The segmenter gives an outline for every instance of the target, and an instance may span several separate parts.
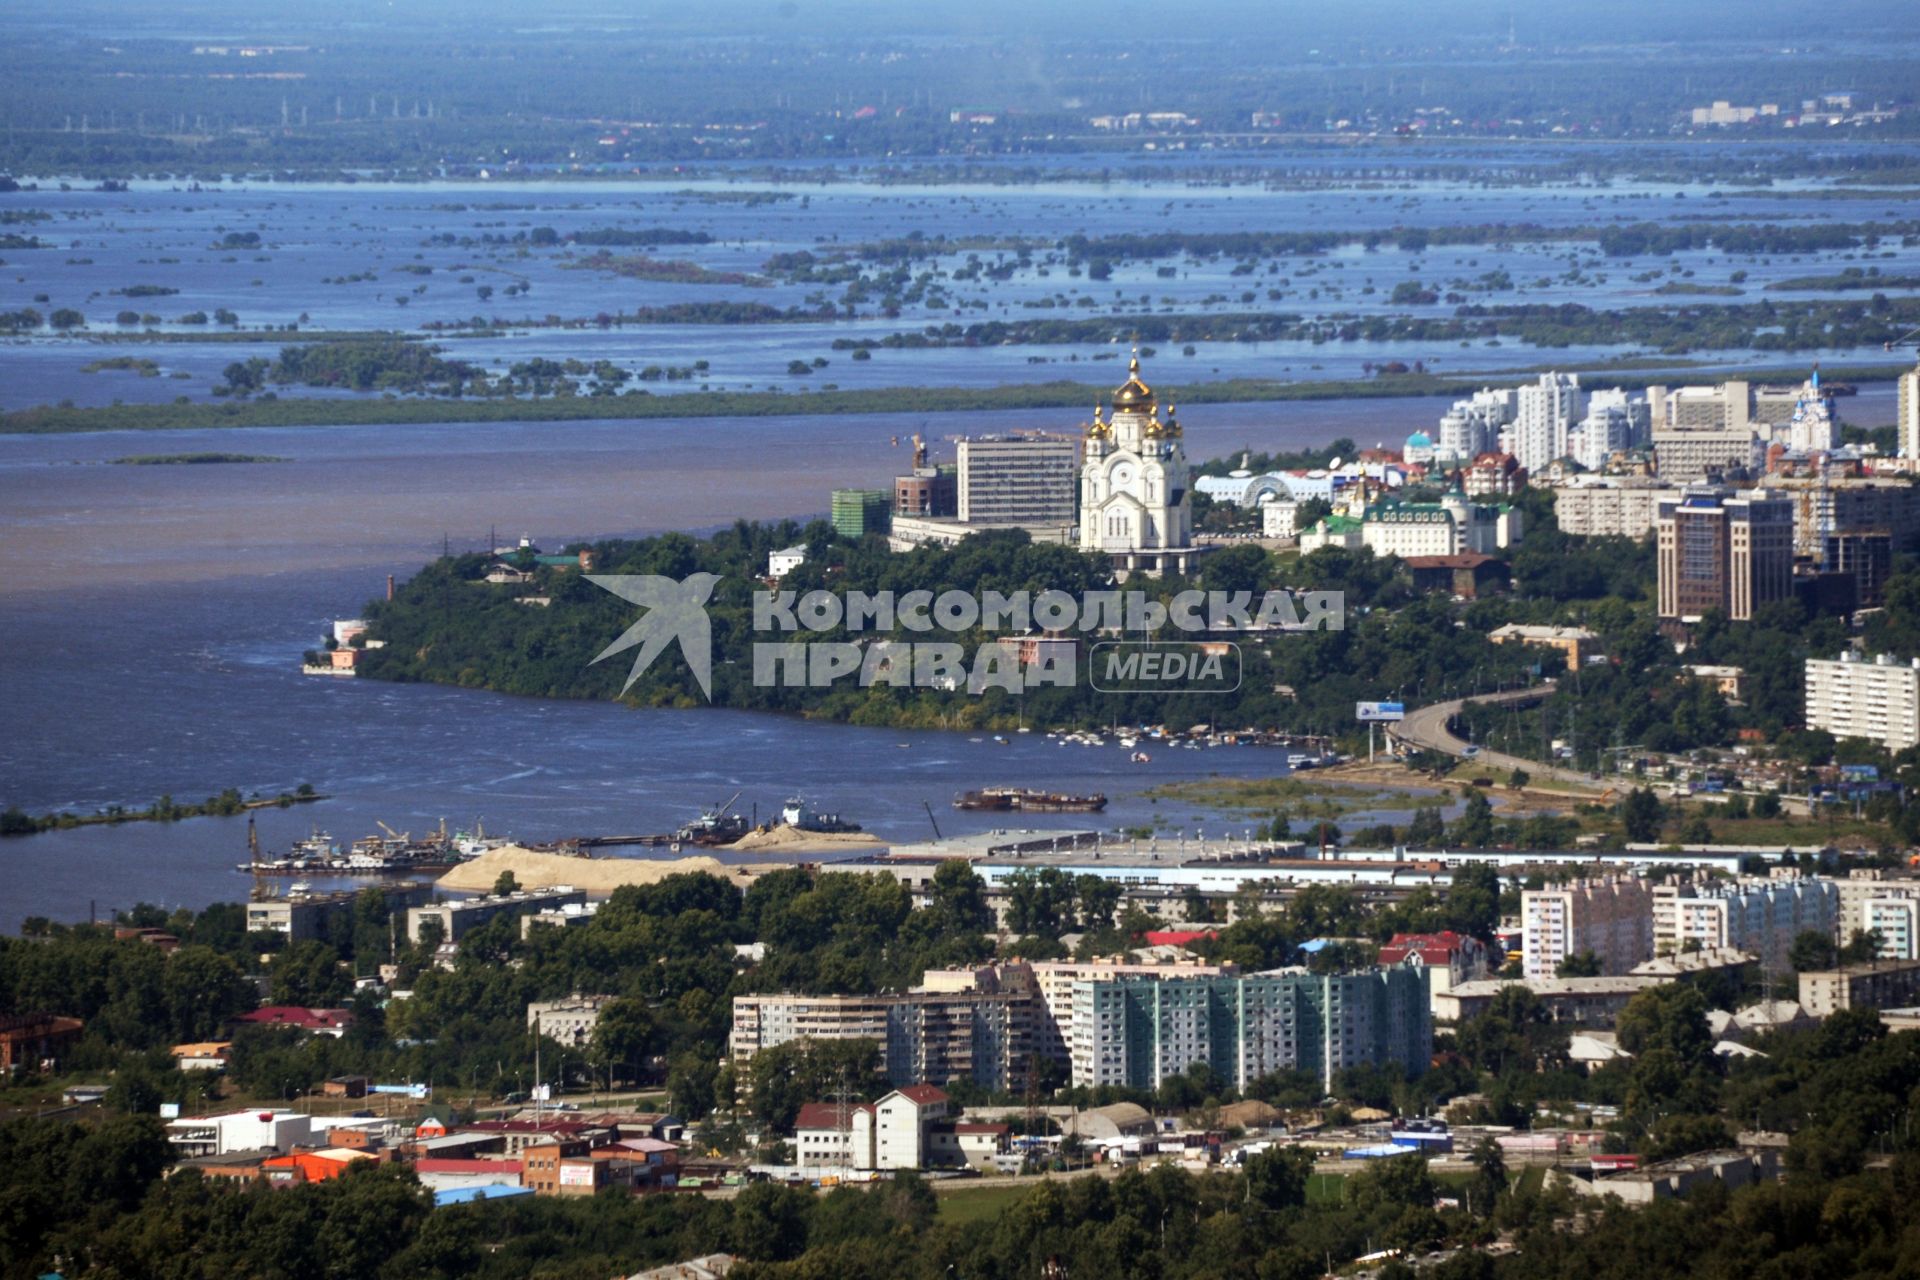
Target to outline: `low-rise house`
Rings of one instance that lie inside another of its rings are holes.
[[[1804,972],[1799,975],[1800,1003],[1811,1017],[1823,1019],[1840,1010],[1860,1007],[1901,1008],[1913,1005],[1920,996],[1920,960],[1878,960],[1827,971]]]
[[[990,1164],[992,1155],[1006,1148],[1007,1126],[956,1122],[948,1095],[934,1085],[918,1084],[891,1091],[873,1104],[814,1103],[803,1106],[795,1124],[796,1161],[804,1168],[843,1168],[862,1171],[977,1166]]]
[[[1530,989],[1553,1021],[1586,1027],[1611,1028],[1620,1011],[1635,995],[1671,981],[1667,977],[1623,975],[1613,976],[1538,979],[1520,982],[1502,979],[1486,979],[1459,984],[1447,993],[1435,992],[1431,1000],[1434,1021],[1456,1024],[1486,1011],[1502,988],[1516,984]]]
[[[268,1006],[233,1017],[232,1022],[239,1026],[264,1026],[290,1029],[338,1038],[353,1024],[352,1010],[342,1008],[320,1009],[291,1006]]]
[[[79,1040],[84,1024],[82,1019],[39,1012],[28,1012],[0,1018],[0,1072],[23,1068],[38,1069],[52,1065]]]
[[[1457,554],[1410,556],[1405,561],[1415,590],[1424,593],[1441,593],[1473,599],[1506,591],[1510,587],[1511,573],[1505,562],[1483,553],[1466,552]]]
[[[506,1159],[482,1159],[452,1155],[422,1155],[413,1165],[413,1173],[429,1192],[448,1192],[464,1186],[520,1186],[520,1163]]]
[[[737,1260],[733,1254],[716,1253],[694,1258],[684,1262],[638,1272],[628,1276],[625,1280],[723,1280],[733,1269]]]
[[[232,1045],[230,1041],[216,1041],[174,1045],[170,1052],[180,1070],[204,1070],[221,1071],[225,1069]]]
[[[422,1186],[434,1192],[464,1188],[497,1186],[520,1187],[523,1170],[518,1162],[501,1159],[446,1157],[423,1157],[413,1162],[413,1169]]]
[[[1085,1110],[1076,1114],[1066,1126],[1066,1134],[1094,1141],[1143,1135],[1154,1131],[1153,1115],[1136,1103],[1122,1102]]]
[[[1445,991],[1460,983],[1480,979],[1490,971],[1489,951],[1481,939],[1451,931],[1442,931],[1430,934],[1395,934],[1378,952],[1378,962],[1384,966],[1398,965],[1425,970],[1431,991]]]
[[[1509,623],[1495,629],[1487,637],[1494,644],[1516,643],[1557,649],[1563,655],[1567,670],[1576,672],[1594,652],[1599,639],[1595,633],[1578,627],[1531,625]]]
[[[768,577],[777,580],[782,578],[805,563],[807,556],[806,544],[796,544],[789,547],[773,551],[769,554]]]
[[[606,1127],[573,1120],[526,1120],[475,1121],[460,1125],[459,1134],[482,1134],[500,1137],[504,1154],[510,1157],[521,1157],[531,1146],[572,1141],[584,1142],[588,1148],[604,1144],[612,1138],[612,1131]]]
[[[561,999],[528,1003],[526,1012],[528,1029],[569,1047],[582,1048],[591,1042],[600,1014],[616,997],[608,995],[585,995],[575,994]]]
[[[1680,1198],[1707,1184],[1718,1182],[1731,1191],[1749,1185],[1776,1179],[1780,1175],[1777,1153],[1771,1150],[1740,1151],[1725,1150],[1705,1152],[1589,1179],[1558,1171],[1567,1186],[1576,1194],[1591,1197],[1616,1197],[1628,1205],[1645,1205],[1661,1199]]]
[[[313,1135],[311,1117],[291,1111],[267,1109],[238,1111],[215,1115],[178,1118],[167,1123],[167,1135],[178,1159],[188,1159],[228,1155],[236,1152],[265,1151],[275,1155],[290,1152],[294,1147],[310,1143]]]
[[[355,1162],[374,1158],[368,1152],[344,1148],[330,1148],[316,1151],[298,1151],[265,1159],[261,1164],[261,1173],[270,1185],[290,1185],[326,1181],[341,1175]]]
[[[584,1184],[589,1189],[597,1188],[596,1176],[588,1166],[582,1174],[582,1165],[591,1166],[591,1144],[580,1137],[554,1137],[526,1142],[520,1150],[521,1184],[541,1195],[561,1195],[563,1184],[576,1188]]]

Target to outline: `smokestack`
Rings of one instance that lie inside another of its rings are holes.
[[[394,599],[395,587],[395,575],[389,574],[386,579],[386,600],[390,602]]]

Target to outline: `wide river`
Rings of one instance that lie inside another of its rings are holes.
[[[309,781],[331,800],[258,816],[262,841],[277,850],[317,823],[342,840],[375,833],[377,820],[420,833],[442,819],[528,839],[666,830],[736,790],[764,816],[795,792],[890,839],[925,839],[930,804],[943,832],[984,829],[994,821],[950,809],[955,791],[1002,782],[1108,792],[1104,824],[1194,831],[1204,815],[1139,796],[1144,787],[1187,777],[1284,772],[1279,752],[1248,748],[1158,752],[1142,766],[1118,748],[1058,747],[1037,732],[1000,745],[955,734],[865,729],[725,711],[637,711],[610,704],[548,702],[445,688],[303,678],[297,664],[328,626],[439,551],[526,533],[545,543],[821,513],[833,485],[883,483],[903,462],[892,436],[1059,425],[1045,412],[935,417],[891,415],[723,420],[275,429],[0,438],[0,538],[10,569],[0,581],[0,659],[11,731],[0,737],[0,801],[35,813],[204,797],[228,786],[274,794]],[[33,913],[71,919],[144,900],[193,906],[243,896],[244,821],[201,819],[79,829],[1,841],[0,928]],[[1288,448],[1349,436],[1364,444],[1398,441],[1441,411],[1436,400],[1191,406],[1183,415],[1193,457]],[[221,449],[290,459],[272,464],[156,467],[108,465],[122,455]],[[1086,825],[1084,817],[1028,817],[1036,825]]]
[[[0,665],[11,732],[0,736],[0,803],[39,813],[315,785],[326,803],[259,816],[263,841],[281,849],[315,822],[339,838],[475,821],[524,839],[666,830],[736,790],[763,815],[796,792],[893,840],[927,836],[930,805],[945,832],[986,825],[949,807],[954,791],[1008,781],[1110,793],[1106,824],[1192,830],[1202,815],[1140,796],[1146,786],[1189,776],[1283,770],[1274,751],[1159,751],[1148,765],[1026,734],[1008,745],[719,712],[637,712],[611,705],[536,702],[450,689],[302,678],[297,661],[327,627],[440,550],[529,534],[544,544],[820,513],[836,485],[882,485],[908,461],[897,438],[1072,425],[1072,412],[176,431],[0,439]],[[582,268],[566,246],[528,247],[533,230],[662,227],[706,233],[710,242],[656,251],[714,272],[759,273],[770,255],[960,230],[1035,240],[1153,230],[1254,231],[1504,222],[1565,226],[1675,218],[1690,210],[1742,221],[1874,220],[1911,216],[1909,191],[1813,200],[1802,184],[1731,191],[1620,182],[1503,189],[1458,179],[1281,190],[1089,181],[1032,188],[790,184],[761,199],[730,183],[461,185],[95,192],[46,187],[0,201],[46,247],[10,251],[0,278],[0,309],[73,307],[87,315],[89,337],[34,335],[0,344],[0,405],[206,398],[223,365],[275,346],[103,341],[119,309],[151,313],[173,338],[206,333],[180,315],[229,307],[243,324],[350,329],[455,321],[475,314],[567,317],[699,299],[814,306],[838,285],[637,282]],[[1267,309],[1382,315],[1399,281],[1451,288],[1504,272],[1500,300],[1648,306],[1660,281],[1743,288],[1851,267],[1909,278],[1920,265],[1912,240],[1857,253],[1600,261],[1588,241],[1369,253],[1358,247],[1243,274],[1232,259],[1124,262],[1097,288],[1042,252],[998,282],[980,279],[963,248],[912,269],[936,271],[901,314],[782,326],[688,325],[631,330],[515,328],[507,338],[447,340],[451,351],[496,368],[535,356],[605,358],[630,368],[712,361],[696,381],[652,384],[662,393],[694,387],[986,385],[1065,376],[1112,386],[1130,311]],[[243,894],[244,822],[210,819],[75,830],[0,842],[0,929],[32,913],[71,919],[144,900],[195,906]],[[1148,376],[1165,390],[1226,376],[1357,377],[1365,360],[1408,359],[1463,376],[1550,362],[1574,370],[1622,352],[1593,349],[1214,343],[1159,353]],[[1411,400],[1186,407],[1194,459],[1351,439],[1393,446],[1437,419],[1443,403]],[[830,343],[937,323],[1031,316],[1114,316],[1116,344],[888,350],[856,363]],[[114,457],[199,450],[279,456],[273,464],[170,467],[107,466]],[[1887,387],[1868,387],[1841,407],[1846,420],[1874,427],[1894,418]],[[105,356],[152,360],[150,368],[82,370]],[[830,359],[811,379],[788,379],[789,360]],[[1821,353],[1834,370],[1878,352]],[[259,248],[223,245],[255,232]]]

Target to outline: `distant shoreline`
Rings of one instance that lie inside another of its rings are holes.
[[[914,387],[802,392],[712,392],[543,399],[355,399],[290,397],[242,402],[33,408],[0,413],[0,435],[262,427],[406,425],[450,423],[552,422],[911,413],[945,413],[1086,407],[1110,393],[1110,388],[1087,383],[1058,381],[982,388]],[[1530,373],[1475,378],[1414,374],[1351,380],[1290,381],[1235,379],[1185,384],[1178,389],[1182,403],[1203,404],[1462,396],[1484,387],[1514,387],[1530,380]],[[1797,383],[1805,378],[1812,363],[1760,368],[1689,366],[1678,360],[1659,371],[1601,366],[1578,368],[1582,376],[1631,390],[1679,381],[1706,383],[1730,379]],[[1864,382],[1891,381],[1912,368],[1904,362],[1831,368],[1833,379]]]

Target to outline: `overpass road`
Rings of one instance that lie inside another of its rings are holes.
[[[1469,701],[1485,705],[1529,705],[1546,699],[1557,687],[1552,680],[1540,685],[1433,704],[1410,711],[1403,720],[1388,727],[1389,737],[1413,748],[1441,752],[1501,771],[1523,770],[1533,778],[1593,787],[1596,783],[1587,773],[1474,747],[1451,730],[1450,722]]]

